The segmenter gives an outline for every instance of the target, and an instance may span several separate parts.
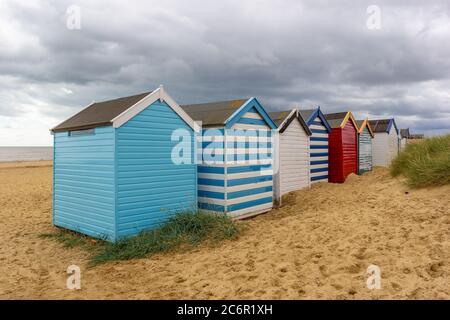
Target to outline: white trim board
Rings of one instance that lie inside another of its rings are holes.
[[[248,218],[254,216],[271,211],[273,207],[273,203],[267,203],[269,204],[264,204],[252,207],[239,210],[226,213],[231,217],[236,220]]]
[[[281,124],[280,124],[276,130],[277,131],[279,132],[281,128],[285,127],[284,126],[289,120],[293,115],[293,114],[298,112],[296,108],[292,109],[288,116],[286,117],[285,118]]]
[[[169,105],[172,109],[176,113],[196,132],[200,132],[200,127],[167,93],[162,85],[160,87],[149,94],[129,108],[111,120],[111,122],[114,128],[119,128],[141,112],[146,108],[158,100],[163,101]]]

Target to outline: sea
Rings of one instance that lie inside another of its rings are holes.
[[[52,160],[53,156],[53,147],[0,147],[0,162],[26,161],[48,160]]]

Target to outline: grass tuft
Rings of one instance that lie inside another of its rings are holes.
[[[63,231],[53,234],[42,235],[42,237],[47,237],[54,238],[62,243],[67,247],[72,247],[79,246],[86,248],[92,252],[90,266],[93,266],[110,261],[127,260],[149,257],[153,254],[167,252],[177,249],[197,246],[202,243],[206,243],[216,245],[225,240],[236,238],[241,230],[241,228],[236,221],[223,214],[212,214],[199,211],[194,213],[180,213],[174,216],[159,228],[154,230],[143,232],[137,236],[126,238],[115,243],[111,243],[99,240],[95,240],[89,237],[68,231]],[[94,245],[91,241],[95,241]]]
[[[415,188],[421,187],[436,186],[450,184],[450,135],[445,135],[426,139],[419,143],[412,143],[407,145],[405,149],[393,162],[391,166],[391,174],[395,177],[401,175],[406,177],[408,185]]]

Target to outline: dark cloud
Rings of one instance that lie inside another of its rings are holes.
[[[409,126],[418,131],[450,130],[450,43],[450,6],[448,1],[376,1],[382,12],[381,30],[370,30],[366,27],[367,15],[366,10],[372,1],[340,1],[332,4],[328,1],[198,1],[77,1],[81,14],[81,30],[66,29],[67,9],[73,1],[23,1],[3,1],[0,7],[0,25],[4,31],[0,37],[6,48],[0,51],[0,127],[2,117],[12,121],[19,121],[25,112],[32,109],[42,115],[51,127],[93,100],[97,101],[152,89],[163,82],[179,103],[187,103],[230,98],[255,96],[272,109],[281,109],[299,105],[308,108],[320,105],[328,112],[350,108],[360,117],[397,117],[400,127]]]

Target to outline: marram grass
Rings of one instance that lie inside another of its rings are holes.
[[[78,246],[88,250],[92,253],[90,264],[92,266],[111,261],[128,260],[149,257],[153,254],[172,251],[180,248],[197,246],[202,243],[207,243],[216,245],[225,240],[236,238],[241,230],[241,228],[236,221],[223,214],[212,214],[199,211],[192,213],[189,212],[176,214],[158,229],[144,232],[136,236],[127,238],[115,243],[110,243],[105,241],[92,239],[92,238],[69,231],[61,230],[54,234],[46,234],[41,236],[55,238],[66,246],[71,247]]]
[[[391,166],[391,173],[394,177],[401,175],[405,177],[408,185],[412,187],[421,187],[436,186],[450,184],[450,135],[445,135],[426,139],[419,143],[410,143],[406,147],[393,162]]]

